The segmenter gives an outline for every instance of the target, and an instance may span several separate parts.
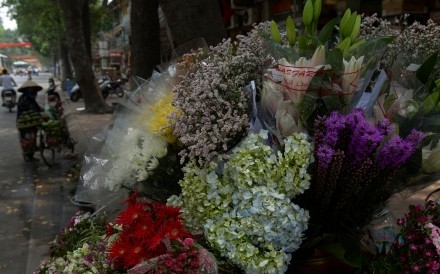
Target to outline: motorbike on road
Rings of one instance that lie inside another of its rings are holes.
[[[124,79],[124,78],[113,81],[107,76],[103,76],[98,82],[99,88],[105,100],[110,94],[115,94],[119,97],[123,97],[124,93],[124,91],[121,86],[126,82],[128,81]],[[81,90],[78,84],[75,84],[70,93],[70,100],[73,102],[77,102],[79,99],[83,97]]]
[[[124,95],[124,90],[122,89],[122,85],[126,83],[128,80],[124,78],[122,78],[115,81],[113,81],[109,79],[101,84],[100,87],[101,90],[105,99],[109,96],[113,94],[117,95],[119,97],[123,97]]]
[[[2,98],[2,106],[9,109],[9,112],[12,112],[12,109],[17,105],[16,98],[16,91],[13,89],[6,89],[8,90],[3,90],[1,94]]]

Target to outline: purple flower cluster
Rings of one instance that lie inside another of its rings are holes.
[[[333,215],[333,220],[340,220],[339,214],[346,213],[349,207],[352,211],[364,212],[368,215],[367,207],[372,208],[386,195],[384,190],[388,190],[397,169],[403,166],[413,153],[423,138],[423,133],[413,130],[405,139],[394,133],[394,128],[388,120],[381,121],[374,125],[367,120],[361,109],[356,109],[350,113],[345,115],[335,112],[326,117],[321,117],[316,120],[314,137],[316,168],[315,178],[312,188],[317,206],[317,212],[326,218]],[[366,216],[361,216],[358,220],[366,221]],[[350,220],[357,219],[351,215]]]

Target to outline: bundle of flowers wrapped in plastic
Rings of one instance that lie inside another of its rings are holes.
[[[439,52],[436,52],[419,64],[415,63],[409,63],[404,57],[397,59],[392,68],[389,83],[389,89],[385,90],[379,97],[373,108],[373,118],[378,119],[387,118],[398,126],[401,134],[406,135],[412,128],[416,128],[425,132],[425,137],[421,145],[423,147],[417,151],[418,155],[418,161],[413,161],[412,166],[408,167],[412,175],[422,173],[434,173],[440,171],[440,162],[438,157],[440,134],[440,124],[438,119],[440,115],[440,81],[435,75],[435,67],[438,60]]]
[[[144,198],[139,198],[136,191],[125,202],[126,208],[121,211],[116,218],[114,223],[110,224],[106,234],[109,239],[108,253],[113,269],[130,273],[160,273],[170,271],[173,273],[217,273],[217,270],[215,258],[206,250],[195,242],[195,237],[185,230],[184,224],[180,217],[179,208],[165,205],[166,204],[149,202]]]
[[[303,29],[297,29],[291,17],[287,19],[284,33],[280,32],[275,22],[271,21],[271,39],[267,39],[271,55],[274,59],[273,65],[265,72],[261,97],[261,111],[258,115],[265,127],[269,128],[281,143],[283,138],[294,132],[300,131],[304,132],[312,130],[314,119],[319,115],[324,115],[334,111],[346,113],[356,107],[364,94],[372,89],[371,84],[376,64],[390,38],[384,37],[368,40],[358,38],[361,22],[361,16],[347,9],[338,26],[339,31],[337,37],[332,37],[332,33],[338,22],[337,18],[328,22],[318,34],[316,28],[321,10],[322,1],[307,0],[303,12]]]
[[[314,216],[321,224],[325,223],[327,227],[336,228],[342,224],[347,227],[362,227],[369,222],[375,209],[383,204],[397,188],[401,182],[394,182],[393,178],[419,145],[423,137],[423,133],[413,130],[404,139],[394,132],[394,126],[387,120],[382,120],[373,126],[365,117],[362,110],[357,109],[346,115],[335,112],[328,116],[317,119],[315,125],[314,143],[315,147],[314,154],[316,162],[312,191]]]

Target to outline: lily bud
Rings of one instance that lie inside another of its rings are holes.
[[[313,20],[314,13],[313,8],[313,4],[311,0],[307,0],[304,7],[303,12],[303,24],[306,26],[310,26]]]
[[[344,94],[344,98],[347,103],[349,103],[354,94],[357,89],[360,78],[361,69],[364,57],[364,55],[357,59],[352,56],[349,62],[343,60],[344,72],[342,76],[342,91]]]
[[[311,67],[315,67],[319,65],[324,65],[326,61],[325,48],[323,45],[317,47],[311,60],[310,65]]]
[[[296,41],[296,28],[293,20],[291,16],[288,16],[286,23],[286,28],[287,38],[290,46],[294,46]]]
[[[348,36],[345,36],[345,33],[347,33],[346,28],[347,30],[348,21],[350,20],[351,16],[351,10],[349,9],[347,9],[344,14],[340,22],[339,28],[339,32],[344,38]]]
[[[355,23],[354,24],[353,29],[350,36],[351,38],[351,43],[354,43],[358,36],[359,36],[360,30],[361,20],[361,16],[359,15],[357,15],[355,19]]]
[[[347,22],[345,29],[344,37],[351,37],[356,20],[357,16],[357,12],[356,11],[352,13],[348,21]]]
[[[278,28],[276,22],[272,20],[270,23],[270,27],[271,35],[272,40],[277,43],[281,43],[281,36]]]
[[[321,12],[322,4],[322,0],[315,0],[314,5],[313,3],[314,21],[316,21],[317,22],[319,18]]]

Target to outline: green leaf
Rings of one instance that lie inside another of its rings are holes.
[[[318,36],[318,40],[323,44],[328,41],[336,25],[340,22],[340,18],[338,17],[336,18],[335,18],[326,23],[319,33]]]
[[[437,90],[429,95],[422,103],[421,107],[421,111],[422,115],[425,115],[433,110],[437,103],[439,99],[440,95],[440,91]]]
[[[333,111],[341,110],[342,109],[344,105],[342,101],[340,100],[339,96],[323,96],[322,99],[329,113],[330,113]]]
[[[302,123],[305,123],[310,116],[314,111],[316,106],[315,102],[316,102],[317,97],[314,93],[310,92],[307,92],[304,97],[300,105],[300,115]]]
[[[432,71],[434,70],[435,65],[436,65],[439,54],[439,50],[432,54],[425,60],[417,71],[416,76],[423,84],[426,84],[428,81]]]

